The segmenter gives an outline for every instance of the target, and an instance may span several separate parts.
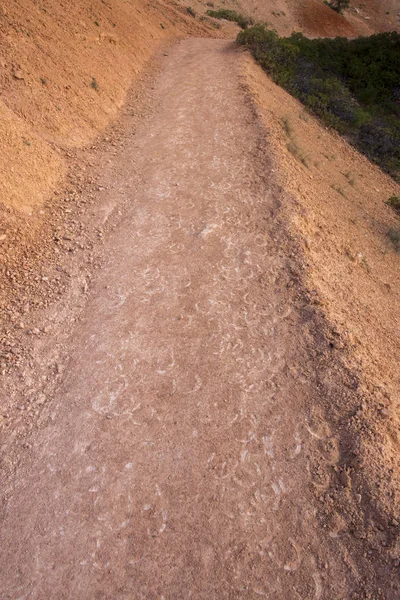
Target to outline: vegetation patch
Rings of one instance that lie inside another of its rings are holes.
[[[276,32],[268,29],[263,25],[257,25],[238,34],[237,40],[239,44],[247,46],[255,58],[276,83],[280,85],[305,104],[308,110],[322,119],[325,124],[336,129],[363,153],[396,179],[400,179],[400,35],[394,32],[349,40],[345,38],[327,39],[308,39],[300,33],[295,33],[287,38],[280,38]]]
[[[387,200],[386,204],[393,208],[394,210],[400,214],[400,196],[392,196]]]
[[[400,252],[400,229],[390,229],[388,232],[389,239],[390,239],[394,247],[397,252]]]
[[[354,173],[353,173],[351,171],[344,173],[344,174],[349,184],[354,187],[356,183],[356,179]]]
[[[218,19],[224,19],[230,21],[235,22],[244,30],[251,26],[254,23],[252,19],[241,14],[233,10],[223,9],[217,10],[209,10],[205,13],[209,16]]]
[[[298,144],[295,138],[292,126],[288,117],[284,117],[282,120],[282,125],[288,139],[286,146],[288,151],[300,162],[309,169],[309,161],[307,157],[302,149]]]
[[[346,197],[346,195],[342,188],[338,185],[336,184],[332,184],[331,187],[333,189],[342,196],[345,197]]]
[[[97,81],[95,77],[92,77],[92,81],[91,81],[90,85],[95,91],[99,91],[99,86]]]

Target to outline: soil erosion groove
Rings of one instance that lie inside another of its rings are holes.
[[[116,598],[231,598],[316,599],[349,598],[365,579],[369,566],[354,561],[353,546],[341,534],[341,517],[333,518],[329,536],[320,526],[311,487],[314,445],[325,445],[325,458],[334,466],[339,459],[339,445],[318,409],[323,377],[312,345],[312,312],[298,310],[284,247],[285,239],[275,218],[280,200],[273,178],[262,131],[239,77],[238,50],[226,40],[192,39],[178,43],[170,52],[155,89],[158,105],[148,126],[139,128],[128,145],[113,185],[131,194],[132,201],[125,218],[106,241],[104,269],[95,277],[84,314],[69,343],[69,361],[46,427],[34,433],[31,449],[8,492],[0,536],[1,559],[0,586],[4,598],[73,599]],[[321,476],[312,482],[323,494],[331,482]]]

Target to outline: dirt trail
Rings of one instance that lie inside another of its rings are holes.
[[[115,193],[129,194],[132,201],[126,217],[105,242],[105,265],[94,281],[84,314],[70,341],[67,372],[53,399],[47,425],[32,435],[32,447],[6,492],[0,537],[0,586],[3,598],[71,599],[196,598],[346,599],[365,596],[377,575],[360,542],[349,535],[342,517],[330,509],[323,528],[314,492],[323,495],[332,484],[327,468],[317,471],[318,456],[332,467],[340,462],[339,441],[324,420],[322,407],[331,394],[346,394],[345,374],[333,370],[335,359],[326,339],[316,331],[312,311],[301,303],[291,281],[291,248],[276,217],[280,199],[266,155],[262,131],[239,80],[238,51],[226,41],[192,39],[172,48],[154,92],[160,101],[152,119],[132,136],[111,182]]]

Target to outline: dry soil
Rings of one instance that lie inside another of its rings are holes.
[[[345,365],[324,315],[305,292],[300,249],[282,216],[281,207],[287,197],[275,177],[263,125],[243,79],[243,54],[231,42],[193,38],[175,45],[163,59],[161,72],[155,82],[148,116],[129,130],[127,117],[123,141],[115,142],[115,153],[94,157],[100,171],[98,190],[106,199],[93,210],[95,220],[103,210],[102,247],[92,281],[68,337],[53,312],[51,336],[42,328],[30,332],[37,341],[38,366],[19,390],[35,389],[47,362],[52,363],[54,386],[50,392],[16,397],[26,418],[25,453],[3,470],[0,587],[4,598],[73,599],[192,598],[350,599],[399,597],[398,560],[389,553],[396,547],[397,525],[385,530],[364,493],[363,482],[348,467],[349,456],[357,456],[357,446],[328,420],[329,406],[345,406],[348,413],[360,406],[357,378]],[[14,426],[4,426],[2,450],[13,457]],[[56,365],[50,361],[60,339],[63,345]]]

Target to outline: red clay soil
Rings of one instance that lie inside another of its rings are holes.
[[[349,37],[355,37],[358,33],[356,28],[348,22],[345,15],[339,14],[327,6],[319,0],[300,0],[296,5],[296,12],[301,31],[306,35],[313,37],[334,37],[338,36]]]

